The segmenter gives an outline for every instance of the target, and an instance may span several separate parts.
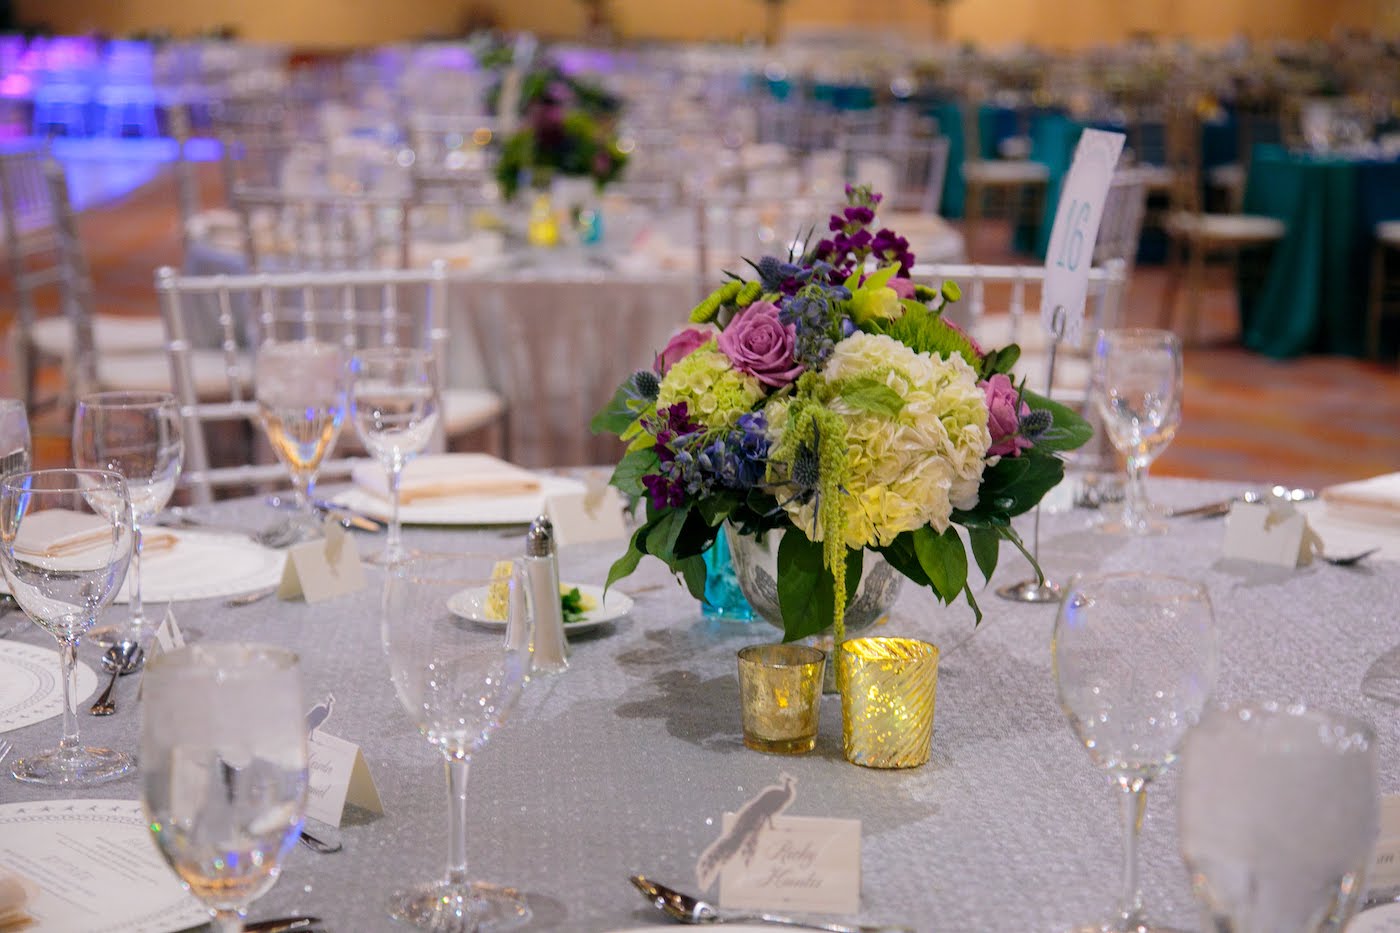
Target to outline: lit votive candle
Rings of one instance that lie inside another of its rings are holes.
[[[782,754],[804,754],[814,747],[817,734],[825,655],[821,650],[803,645],[781,644],[747,646],[738,652],[738,662],[744,742],[746,746],[760,751]]]

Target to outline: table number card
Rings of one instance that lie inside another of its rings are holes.
[[[1072,344],[1080,342],[1094,246],[1102,217],[1104,203],[1125,138],[1124,134],[1086,129],[1081,136],[1063,186],[1046,254],[1046,272],[1042,293],[1041,311],[1042,323],[1052,338],[1062,338]],[[1059,308],[1064,319],[1055,320]]]
[[[289,551],[277,595],[280,599],[289,600],[301,596],[309,603],[318,602],[364,589],[366,584],[363,569],[357,549],[342,526],[334,520],[328,520],[325,525],[325,538],[293,546]]]
[[[384,811],[375,781],[359,747],[355,744],[317,729],[308,737],[309,775],[306,813],[308,817],[337,827],[341,825],[346,805],[353,805],[381,815]]]

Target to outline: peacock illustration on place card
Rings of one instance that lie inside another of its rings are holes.
[[[797,797],[797,779],[783,772],[776,783],[765,787],[735,812],[723,814],[721,834],[706,848],[697,861],[696,877],[702,893],[719,880],[719,901],[725,908],[844,914],[857,914],[860,907],[861,845],[859,820],[787,816]]]

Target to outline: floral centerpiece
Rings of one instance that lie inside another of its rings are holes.
[[[525,177],[540,185],[556,175],[591,177],[599,188],[618,177],[627,162],[627,154],[619,148],[613,125],[621,104],[616,97],[601,88],[565,74],[556,64],[546,63],[525,73],[520,79],[519,98],[521,125],[504,140],[496,167],[496,177],[506,198],[512,197]],[[504,96],[497,91],[497,103]]]
[[[984,577],[992,575],[1003,540],[1026,552],[1010,520],[1035,506],[1063,477],[1062,452],[1083,445],[1092,433],[1086,422],[1068,408],[1032,393],[1010,375],[1020,348],[984,349],[940,313],[960,296],[954,282],[934,289],[908,278],[914,259],[904,238],[874,225],[880,196],[863,187],[847,189],[847,205],[830,219],[830,234],[801,255],[752,261],[753,277],[736,276],[702,301],[648,369],[631,375],[593,422],[593,430],[615,432],[629,445],[611,480],[624,494],[645,501],[646,518],[609,574],[609,585],[632,572],[645,554],[661,558],[700,597],[707,572],[702,556],[725,522],[750,537],[785,530],[778,552],[778,593],[787,641],[832,629],[841,641],[844,613],[866,551],[877,552],[903,576],[949,602],[962,594],[981,619],[969,580],[968,549]]]

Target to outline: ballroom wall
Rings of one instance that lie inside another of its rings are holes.
[[[504,27],[532,29],[549,36],[579,35],[585,22],[585,4],[574,0],[287,0],[12,0],[21,21],[45,22],[60,32],[97,31],[114,35],[159,29],[183,36],[224,24],[234,25],[244,38],[314,47],[339,47],[457,32],[472,13],[491,15]],[[947,18],[952,39],[988,46],[1027,42],[1069,48],[1119,41],[1138,32],[1217,43],[1233,36],[1304,38],[1329,35],[1335,27],[1375,28],[1387,34],[1400,34],[1400,0],[954,0]],[[606,0],[618,32],[625,37],[736,40],[761,35],[765,4],[757,0]],[[912,37],[932,37],[935,20],[929,0],[788,0],[782,5],[784,24],[795,29],[881,28]]]

